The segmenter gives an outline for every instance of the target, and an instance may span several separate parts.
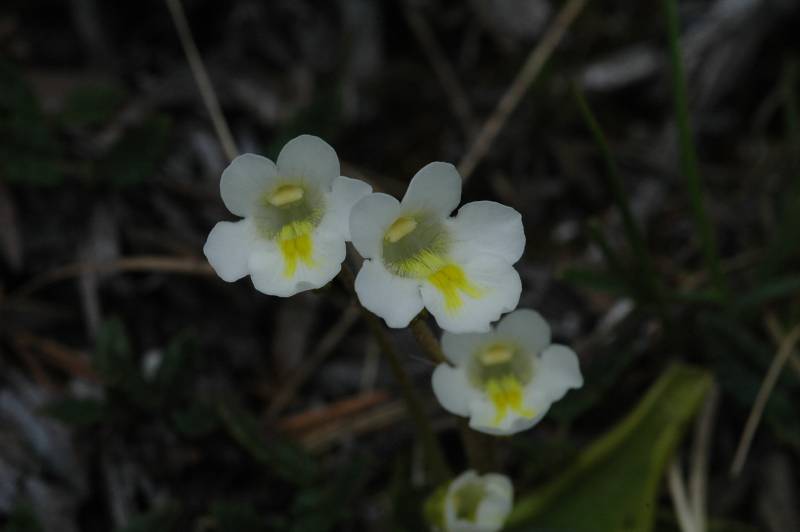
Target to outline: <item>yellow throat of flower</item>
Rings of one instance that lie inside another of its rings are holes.
[[[445,264],[427,277],[428,281],[442,294],[445,304],[445,310],[450,313],[456,313],[463,305],[463,301],[461,295],[464,294],[477,300],[483,296],[484,291],[472,283],[468,278],[460,266],[452,264]]]
[[[306,221],[302,222],[294,222],[284,226],[281,230],[277,238],[278,246],[284,259],[284,266],[283,275],[288,278],[294,277],[299,261],[309,267],[313,267],[315,264],[313,260],[313,241],[312,237],[313,225],[311,222]]]
[[[523,389],[519,380],[511,374],[500,378],[490,379],[486,384],[486,393],[495,408],[496,414],[493,422],[495,426],[499,426],[507,416],[510,411],[515,413],[522,417],[529,419],[536,415],[534,411],[523,406]]]

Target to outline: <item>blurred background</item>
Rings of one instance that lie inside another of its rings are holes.
[[[0,7],[0,530],[46,532],[423,530],[420,505],[432,488],[398,390],[356,307],[338,284],[288,299],[263,296],[246,280],[226,285],[210,271],[200,249],[212,225],[229,216],[218,195],[219,175],[227,163],[191,74],[167,6],[161,2],[6,0]],[[525,530],[686,532],[665,475],[673,455],[695,499],[697,483],[707,484],[708,531],[800,531],[800,357],[795,349],[800,308],[800,36],[800,5],[794,0],[679,1],[681,48],[695,149],[680,141],[681,113],[676,113],[666,15],[660,3],[608,0],[584,6],[464,184],[463,200],[495,199],[523,214],[528,244],[519,268],[524,287],[521,305],[538,309],[552,324],[555,340],[571,345],[579,354],[587,385],[569,395],[534,429],[496,443],[492,466],[514,478],[517,494],[546,502],[519,526]],[[337,149],[345,175],[366,180],[376,189],[400,196],[415,170],[434,159],[459,163],[532,52],[553,28],[563,3],[552,0],[230,1],[184,0],[186,15],[239,149],[274,158],[285,141],[303,132],[321,136]],[[468,468],[457,421],[435,403],[428,384],[432,367],[408,331],[392,331],[455,472]],[[704,393],[653,387],[677,361]],[[730,472],[748,418],[758,417],[758,392],[765,408],[737,473]],[[618,434],[611,451],[586,454],[604,434]],[[581,101],[588,103],[603,133],[593,129]],[[716,237],[716,250],[708,248],[703,219]],[[693,180],[692,152],[701,180]]]

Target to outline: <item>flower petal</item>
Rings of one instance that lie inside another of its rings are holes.
[[[461,366],[467,363],[476,350],[482,345],[489,343],[494,335],[489,335],[485,333],[464,333],[458,334],[445,331],[442,336],[441,341],[442,349],[448,360],[456,366]]]
[[[372,187],[363,181],[341,176],[334,179],[332,190],[328,198],[325,216],[320,225],[325,230],[338,233],[347,241],[351,240],[349,224],[350,213],[354,204],[372,192]]]
[[[242,217],[248,216],[253,210],[262,194],[266,191],[277,178],[277,172],[275,164],[270,160],[259,155],[247,153],[236,157],[223,171],[220,183],[220,191],[222,199],[227,209],[232,213]]]
[[[417,281],[396,276],[391,274],[376,260],[366,259],[363,264],[355,280],[355,290],[362,305],[367,309],[385,320],[388,326],[394,328],[405,328],[422,309],[423,305]]]
[[[204,253],[213,269],[224,281],[233,282],[246,276],[249,272],[248,261],[258,239],[254,226],[249,218],[235,222],[229,222],[225,221],[217,223],[211,231],[203,248]]]
[[[551,339],[550,326],[538,312],[530,309],[517,309],[504,317],[498,324],[496,328],[498,336],[511,339],[532,355],[537,355],[550,345]]]
[[[327,143],[318,137],[310,135],[301,135],[289,141],[284,147],[279,154],[276,162],[279,173],[282,178],[299,178],[303,181],[314,185],[323,191],[328,191],[334,180],[340,176],[340,164],[335,150]]]
[[[503,475],[490,473],[483,476],[486,489],[486,495],[479,505],[476,516],[479,523],[485,526],[493,526],[492,530],[500,530],[512,508],[513,498],[513,487],[509,479]]]
[[[486,434],[499,436],[502,435],[511,435],[527,429],[536,424],[544,416],[537,411],[535,417],[531,418],[527,418],[512,410],[508,411],[499,423],[496,421],[496,409],[494,405],[486,396],[482,396],[477,399],[473,400],[470,405],[470,414],[469,425],[472,429]],[[525,403],[526,408],[530,406]]]
[[[464,368],[455,368],[445,364],[439,364],[435,369],[432,375],[432,386],[434,394],[443,408],[453,414],[464,417],[469,416],[469,404],[474,392],[472,387],[469,382]]]
[[[477,201],[462,206],[455,217],[448,222],[453,240],[454,253],[463,253],[469,255],[487,253],[495,255],[504,259],[511,264],[516,263],[522,256],[526,241],[520,213],[514,209],[493,201]]]
[[[432,162],[425,166],[415,174],[410,183],[401,203],[404,211],[423,210],[446,217],[450,215],[460,202],[462,184],[462,180],[457,170],[452,164],[443,162]]]
[[[256,289],[265,294],[285,297],[289,297],[303,291],[320,288],[332,280],[339,272],[346,253],[346,246],[340,235],[316,230],[312,235],[312,248],[310,265],[298,260],[291,275],[287,276],[285,260],[274,241],[262,241],[250,257],[249,266],[252,280]]]
[[[561,399],[568,389],[576,389],[583,386],[583,378],[580,370],[578,357],[573,350],[566,346],[557,344],[553,344],[545,349],[542,353],[539,360],[534,369],[534,378],[529,386],[543,390],[551,401],[556,401]]]
[[[399,216],[400,204],[394,197],[381,193],[375,193],[366,196],[357,202],[353,207],[350,214],[349,227],[353,244],[363,258],[378,259],[381,255],[381,248],[384,234],[391,223]]]
[[[422,297],[426,307],[433,315],[441,328],[452,333],[477,332],[490,331],[490,323],[496,320],[504,313],[514,309],[517,305],[521,292],[521,280],[515,269],[504,260],[488,255],[483,255],[471,259],[460,265],[467,279],[480,293],[480,297],[472,297],[467,294],[460,294],[461,305],[456,309],[448,308],[445,297],[442,292],[429,282],[422,284]]]

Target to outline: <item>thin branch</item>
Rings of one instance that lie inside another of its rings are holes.
[[[416,8],[407,3],[404,11],[407,21],[447,95],[455,117],[459,120],[464,131],[468,138],[472,137],[476,124],[475,118],[466,93],[463,88],[456,73],[437,40],[429,25]]]
[[[488,151],[497,135],[509,117],[537,77],[571,25],[580,13],[586,4],[588,0],[570,0],[561,10],[552,24],[537,45],[531,52],[522,68],[497,105],[493,113],[483,125],[468,151],[457,165],[465,183]]]
[[[769,398],[777,382],[783,367],[800,339],[800,325],[796,325],[781,341],[777,352],[763,380],[741,436],[730,471],[731,477],[736,477],[741,473],[747,458],[751,444]]]
[[[182,46],[185,53],[193,76],[204,103],[210,116],[213,126],[226,157],[230,160],[236,157],[239,153],[229,127],[222,111],[216,94],[194,40],[183,8],[180,0],[165,0],[176,28]]]
[[[195,275],[213,275],[213,270],[207,262],[201,259],[163,256],[132,256],[106,262],[81,262],[71,263],[51,270],[33,279],[11,294],[9,299],[19,299],[27,297],[47,286],[58,282],[76,277],[86,272],[95,273],[150,272],[181,273]]]
[[[295,370],[283,380],[267,410],[267,416],[272,417],[279,415],[289,404],[299,389],[316,369],[320,366],[347,334],[356,321],[359,315],[357,308],[352,305],[345,310],[338,320],[321,338],[314,349]]]
[[[780,344],[781,339],[784,335],[783,329],[777,319],[773,314],[768,314],[765,320],[766,326],[775,344]],[[790,366],[798,378],[800,378],[800,355],[797,350],[793,350],[790,356],[789,361]]]

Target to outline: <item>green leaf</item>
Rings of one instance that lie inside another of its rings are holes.
[[[196,343],[193,333],[184,331],[172,339],[164,351],[161,362],[154,377],[154,383],[159,393],[161,402],[166,403],[180,395],[187,388],[182,385],[187,379],[190,368],[191,355],[196,351]]]
[[[710,374],[704,370],[682,365],[675,365],[667,369],[630,414],[576,458],[572,466],[547,485],[519,498],[507,526],[508,530],[529,531],[548,529],[576,532],[621,532],[625,531],[648,532],[652,530],[655,516],[654,512],[665,466],[711,384]]]
[[[266,525],[266,521],[251,505],[242,503],[232,502],[224,502],[220,501],[213,504],[211,512],[213,519],[216,524],[215,530],[219,532],[263,532],[267,530]]]
[[[166,149],[170,130],[170,122],[166,117],[152,117],[140,125],[129,128],[122,137],[96,165],[95,170],[101,181],[116,187],[124,187],[136,185],[153,176]]]
[[[232,405],[220,404],[218,408],[218,414],[229,435],[257,461],[266,467],[276,476],[289,483],[296,485],[309,485],[316,476],[316,468],[313,459],[298,446],[276,435],[272,435],[267,439],[260,424],[252,415]]]
[[[94,84],[74,88],[67,96],[63,111],[61,113],[60,120],[65,126],[78,127],[97,126],[107,123],[119,109],[127,96],[126,91],[121,87],[109,84]]]
[[[60,149],[40,108],[39,103],[27,82],[19,71],[9,63],[0,60],[0,179],[13,183],[33,185],[54,185],[63,181],[59,165]]]
[[[42,413],[71,425],[82,426],[89,426],[103,421],[107,414],[107,408],[103,401],[95,399],[86,399],[69,398],[53,402],[46,406]]]

